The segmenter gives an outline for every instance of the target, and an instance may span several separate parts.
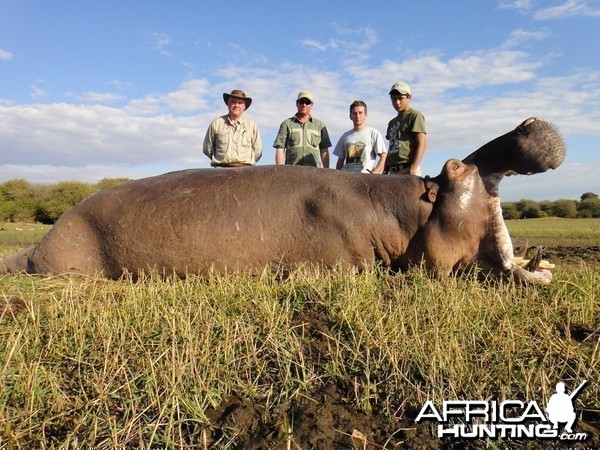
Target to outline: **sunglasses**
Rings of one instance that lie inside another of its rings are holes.
[[[301,99],[296,102],[303,105],[311,105],[312,103],[313,102],[307,99]]]

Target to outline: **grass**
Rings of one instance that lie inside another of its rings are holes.
[[[527,238],[531,245],[555,246],[559,245],[564,246],[580,246],[585,247],[594,246],[598,246],[600,242],[600,219],[571,219],[551,217],[550,218],[513,220],[506,221],[508,229],[512,237]]]
[[[32,245],[39,241],[49,230],[51,227],[50,225],[23,223],[0,223],[0,256],[5,256]]]
[[[55,277],[0,275],[0,447],[155,447],[180,448],[217,438],[219,448],[233,446],[242,430],[226,423],[217,435],[211,411],[233,395],[254,400],[274,415],[283,403],[309,398],[318,389],[331,383],[349,387],[347,401],[367,413],[375,411],[404,416],[430,398],[437,404],[446,399],[496,399],[547,400],[559,379],[574,387],[584,379],[592,381],[578,398],[578,405],[600,405],[600,344],[597,340],[599,271],[584,265],[557,267],[553,283],[548,286],[523,288],[509,283],[482,284],[467,276],[433,280],[418,269],[393,277],[376,269],[359,274],[346,269],[317,272],[304,268],[281,281],[266,273],[254,278],[241,274],[167,281],[151,277],[142,282],[118,281],[68,275]]]

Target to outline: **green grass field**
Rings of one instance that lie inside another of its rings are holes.
[[[600,219],[570,219],[551,217],[552,218],[511,220],[505,221],[512,238],[525,238],[529,239],[531,245],[541,245],[549,247],[560,245],[561,246],[578,246],[587,247],[600,245]]]
[[[48,231],[51,227],[50,225],[36,224],[10,223],[0,223],[0,257],[5,256],[32,245],[39,241]]]
[[[588,448],[600,446],[598,406],[600,402],[600,305],[598,301],[599,274],[596,267],[582,263],[558,266],[550,286],[521,287],[510,283],[483,283],[468,275],[434,280],[418,269],[394,277],[376,269],[359,274],[345,268],[326,271],[301,270],[280,281],[268,273],[253,277],[237,275],[164,281],[153,277],[137,282],[76,276],[0,276],[0,448],[125,448],[404,448],[438,446],[429,426],[414,424],[415,411],[427,400],[535,400],[543,406],[561,379],[570,389],[584,380],[590,381],[575,403],[580,419],[577,430],[588,432]],[[508,222],[515,237],[556,239],[556,246],[577,239],[580,245],[597,246],[600,220],[540,219]],[[1,255],[37,241],[45,231],[35,226],[5,224],[0,232]],[[523,444],[505,440],[469,443],[484,448],[510,448]]]

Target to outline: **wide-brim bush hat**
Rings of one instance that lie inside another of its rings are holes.
[[[223,98],[225,103],[228,104],[228,101],[230,97],[238,98],[244,100],[247,109],[249,108],[252,102],[252,98],[246,96],[246,94],[241,90],[236,90],[238,89],[234,90],[229,94],[225,93],[223,93]]]

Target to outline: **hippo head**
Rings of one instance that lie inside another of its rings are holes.
[[[505,175],[512,175],[521,174],[528,175],[545,172],[550,169],[555,169],[561,165],[566,156],[566,150],[563,140],[555,126],[548,122],[535,118],[528,118],[513,130],[487,143],[464,159],[463,163],[476,165],[489,193],[496,196],[498,185]]]
[[[540,252],[526,268],[515,264],[512,243],[503,218],[498,191],[498,185],[505,175],[538,173],[558,167],[565,159],[565,146],[555,127],[547,122],[530,117],[512,131],[491,141],[461,161],[454,159],[447,161],[439,175],[431,180],[438,184],[437,197],[430,219],[422,231],[423,239],[417,250],[426,264],[433,268],[446,272],[472,266],[476,266],[486,272],[501,276],[508,274],[520,282],[546,284],[551,281],[551,272],[539,268]]]

